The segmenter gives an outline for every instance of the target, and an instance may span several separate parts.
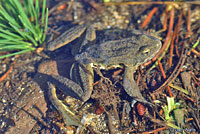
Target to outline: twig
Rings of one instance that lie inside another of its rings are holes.
[[[164,4],[168,5],[179,4],[191,4],[200,5],[200,3],[198,2],[193,1],[192,3],[192,1],[182,2],[173,2],[167,1],[169,2],[164,2],[158,1],[160,2],[156,1],[158,2],[109,2],[103,3],[108,6],[109,5],[134,5],[149,4],[155,4],[159,5]]]
[[[177,34],[177,27],[178,29],[177,25],[179,24],[177,24],[174,31],[171,42],[170,50],[169,55],[170,53],[169,60],[169,65],[168,63],[169,68],[171,68],[173,60],[173,56],[174,46],[174,41]]]
[[[163,90],[166,86],[170,84],[176,79],[179,74],[184,63],[186,58],[186,53],[184,49],[184,47],[182,47],[181,57],[180,58],[178,63],[176,67],[169,78],[157,89],[153,92],[153,94],[157,94]]]
[[[168,44],[169,40],[170,41],[172,29],[173,29],[174,17],[174,7],[172,7],[170,14],[170,21],[167,35],[166,39],[161,49],[156,55],[153,59],[152,57],[152,60],[149,61],[144,64],[144,66],[150,65],[149,64],[157,59],[159,55],[161,55],[165,49]]]
[[[191,51],[192,52],[198,56],[200,56],[200,52],[199,52],[192,48]]]
[[[186,38],[190,37],[191,33],[191,8],[189,6],[188,10],[187,19],[187,31]]]
[[[10,72],[12,72],[13,68],[13,67],[16,62],[14,61],[6,73],[0,78],[0,82],[1,82],[7,77]]]
[[[167,127],[161,127],[163,128],[159,128],[151,131],[149,132],[145,132],[141,134],[149,134],[156,133],[163,130],[167,129]]]
[[[150,13],[149,13],[147,18],[145,20],[140,27],[140,29],[142,29],[147,25],[154,14],[154,12],[155,14],[158,9],[158,7],[154,7]]]
[[[58,4],[52,7],[49,11],[49,17],[52,13],[53,12],[62,5],[68,2],[66,1],[68,0],[65,0],[58,3]]]
[[[181,12],[178,18],[177,29],[176,42],[177,45],[179,38],[179,32],[182,25],[181,25],[183,13],[183,10],[181,10]]]
[[[167,78],[161,63],[160,62],[159,58],[158,61],[157,59],[158,63],[159,66],[164,79],[166,79]],[[167,87],[169,94],[169,96],[172,97],[172,93],[170,87],[168,85]]]

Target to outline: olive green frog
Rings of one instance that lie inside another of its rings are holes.
[[[80,45],[78,51],[76,48],[75,57],[75,62],[71,70],[71,77],[70,79],[57,75],[53,75],[54,80],[50,80],[49,84],[53,84],[60,89],[66,94],[85,102],[90,98],[93,88],[94,77],[94,73],[93,69],[96,68],[107,70],[118,67],[120,68],[124,68],[123,82],[123,86],[126,93],[134,99],[141,102],[148,103],[143,97],[134,79],[134,73],[138,66],[153,58],[159,51],[162,45],[160,40],[152,36],[144,34],[136,34],[130,37],[122,39],[108,41],[98,44],[87,45],[94,40],[96,36],[94,28],[86,24],[82,24],[84,25],[79,25],[72,28],[62,34],[55,40],[49,43],[47,47],[48,50],[53,51],[69,43],[79,37],[84,33],[86,33],[84,42]],[[59,110],[58,105],[57,108]]]

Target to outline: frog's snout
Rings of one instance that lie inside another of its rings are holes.
[[[155,37],[153,37],[154,39],[157,43],[156,42],[156,46],[160,51],[160,49],[162,45],[162,44],[161,40]]]
[[[162,44],[161,40],[157,39],[157,41],[158,41],[156,45],[159,50],[161,49],[162,45]]]

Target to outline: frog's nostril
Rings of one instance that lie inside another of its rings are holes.
[[[80,62],[84,60],[85,58],[86,60],[86,55],[87,57],[86,53],[80,53],[82,54],[78,54],[75,56],[75,60]]]

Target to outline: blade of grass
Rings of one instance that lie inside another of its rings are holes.
[[[21,4],[19,1],[20,0],[13,0],[14,3],[16,7],[19,12],[19,15],[17,16],[21,16],[23,19],[25,23],[26,21],[26,25],[29,25],[27,26],[32,27],[32,25],[28,18],[28,17],[25,13]]]
[[[17,55],[28,52],[28,51],[32,51],[36,49],[34,48],[30,48],[25,50],[24,50],[17,52],[16,52],[9,54],[1,56],[0,55],[0,59],[12,56]]]
[[[38,37],[40,44],[41,42],[40,38],[41,40],[40,36],[40,32],[39,21],[40,11],[40,7],[39,6],[41,2],[40,2],[37,0],[35,0],[35,5],[34,3],[33,8],[35,12],[35,17],[34,15],[35,21],[34,20],[35,24],[35,28],[34,26],[36,32],[37,31],[38,34],[39,32],[38,36],[40,37]]]
[[[21,32],[19,28],[10,22],[9,21],[9,25],[18,33],[25,39],[27,39],[23,32]]]
[[[35,0],[35,6],[36,16],[35,17],[36,27],[40,28],[39,27],[38,21],[39,23],[38,19],[40,15],[40,6],[39,8],[40,3],[39,0]]]
[[[34,22],[34,11],[32,7],[33,3],[33,0],[26,0],[27,4],[27,8],[28,8],[27,10],[27,14],[30,13],[31,19],[31,20],[29,21]]]
[[[0,22],[0,28],[8,30],[12,32],[14,31],[13,28],[12,28],[5,24],[2,23],[4,22],[0,20],[1,24]]]
[[[6,39],[15,41],[16,39],[17,41],[17,38],[10,36],[9,36],[6,34],[4,34],[0,33],[0,37]],[[20,40],[19,38],[18,40]]]
[[[189,95],[189,92],[186,90],[178,86],[171,84],[169,86],[182,92],[188,95]]]
[[[46,37],[47,28],[48,24],[48,9],[47,7],[46,12],[45,23],[43,37],[42,36],[42,41],[43,43]]]
[[[41,25],[45,24],[44,23],[44,19],[46,19],[45,14],[46,0],[43,0],[42,14],[41,17]],[[47,10],[46,13],[47,15]],[[47,7],[47,9],[48,9],[48,8]]]
[[[45,10],[46,4],[46,0],[43,0],[42,14],[41,17],[41,28],[39,29],[41,29],[39,33],[39,37],[41,38],[42,37],[46,38],[45,37],[47,36],[42,36],[46,34],[44,34],[46,31],[46,22],[45,19],[46,21],[45,11],[46,10],[47,20],[48,20],[48,7],[47,10],[46,9]],[[42,38],[42,43],[44,41],[43,38]],[[45,22],[44,22],[44,21],[45,21]]]
[[[38,36],[38,35],[34,29],[33,27],[29,27],[29,24],[28,26],[25,20],[24,22],[24,19],[20,16],[18,16],[21,21],[23,24],[25,28],[26,29],[27,29],[33,34],[35,38],[34,38],[37,42],[38,40],[40,44],[41,42],[41,41]],[[37,46],[38,46],[38,45],[37,44]]]
[[[32,44],[28,42],[21,41],[17,40],[9,40],[5,39],[7,40],[0,40],[0,46],[12,44],[23,44],[28,46],[32,46]]]
[[[24,32],[22,32],[16,27],[10,23],[11,26],[21,35],[26,39],[28,39],[36,46],[38,46],[37,42],[29,35]]]
[[[0,5],[0,14],[9,22],[15,25],[16,25],[16,27],[20,28],[20,26],[14,18],[8,14],[4,8]]]
[[[20,40],[24,39],[22,37],[16,34],[9,32],[11,31],[0,29],[0,33],[1,32],[7,35],[8,36],[10,36],[16,39]]]
[[[30,22],[26,14],[24,13],[23,8],[19,1],[17,2],[16,0],[14,1],[19,11],[20,15],[18,15],[18,17],[23,25],[24,25],[25,28],[30,30],[32,34],[33,34],[36,41],[38,41],[38,39],[40,43],[41,42],[39,38],[35,31],[34,32],[34,28]]]
[[[8,45],[10,46],[6,45],[8,46],[4,46],[0,48],[0,51],[12,51],[17,49],[18,50],[23,50],[28,49],[31,47],[24,45],[19,46],[21,45]]]
[[[5,11],[5,7],[4,9],[2,5],[0,5],[0,14],[1,14],[5,21],[3,22],[12,22],[10,23],[15,24],[19,29],[20,27],[20,26],[17,21],[16,16],[17,15],[16,12],[18,11],[15,11],[13,15],[12,12],[10,15],[6,9]]]
[[[8,14],[14,17],[15,20],[16,18],[15,17],[17,13],[16,7],[12,4],[14,3],[10,1],[12,0],[4,0],[3,2],[3,6]]]

